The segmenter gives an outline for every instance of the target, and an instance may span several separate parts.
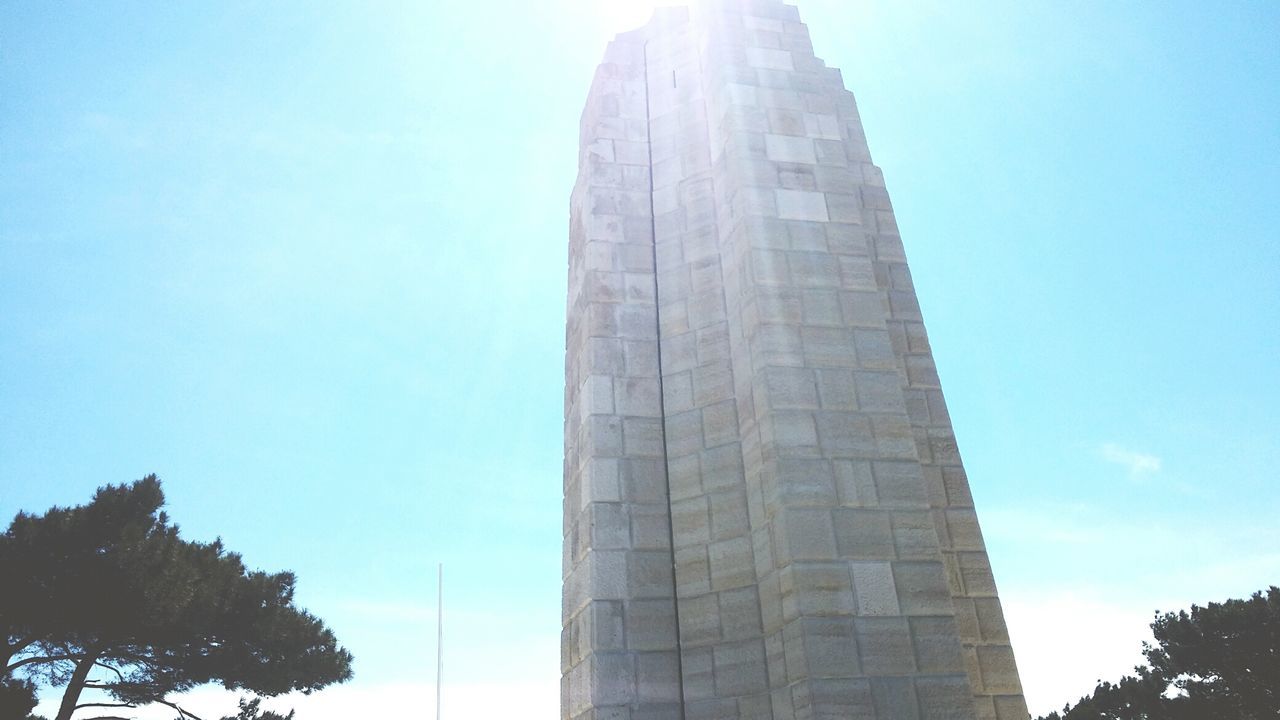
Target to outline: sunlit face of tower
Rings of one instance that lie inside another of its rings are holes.
[[[678,0],[583,0],[589,3],[599,19],[600,26],[606,33],[613,34],[634,29],[644,25],[651,17],[655,7],[677,4]]]

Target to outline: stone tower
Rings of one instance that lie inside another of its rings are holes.
[[[872,163],[854,100],[837,71],[816,58],[796,9],[778,0],[696,0],[690,8],[662,9],[646,27],[615,38],[595,76],[581,123],[580,173],[571,200],[566,363],[562,718],[569,720],[821,719],[914,720],[1025,720],[1028,716],[999,600],[881,170]]]

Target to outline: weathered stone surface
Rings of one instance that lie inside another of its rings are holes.
[[[661,8],[647,27],[618,36],[606,52],[582,114],[580,172],[571,200],[566,346],[562,702],[564,720],[807,720],[857,717],[872,720],[1025,720],[1027,716],[1004,618],[883,174],[871,161],[856,107],[839,74],[816,58],[797,11],[780,0],[694,0],[689,8]]]

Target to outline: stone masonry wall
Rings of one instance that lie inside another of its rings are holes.
[[[700,0],[687,9],[663,9],[646,28],[617,37],[597,74],[583,115],[581,173],[573,193],[566,353],[565,564],[562,716],[567,719],[829,718],[1023,720],[1028,717],[999,602],[881,171],[872,163],[854,101],[838,73],[817,59],[796,9],[777,0]]]

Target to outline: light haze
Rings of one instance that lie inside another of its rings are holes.
[[[448,580],[445,717],[554,717],[558,716],[562,363],[568,194],[577,164],[577,117],[608,35],[647,20],[645,3],[555,2],[106,4],[0,4],[0,517],[86,501],[96,487],[158,473],[188,538],[222,538],[252,566],[298,572],[300,603],[328,621],[356,657],[354,682],[296,702],[302,720],[429,713],[434,696],[435,563],[444,561]],[[1033,714],[1055,709],[1135,665],[1152,611],[1245,595],[1280,580],[1280,494],[1273,479],[1280,460],[1280,202],[1280,7],[1272,3],[883,3],[801,0],[818,55],[844,72],[892,196],[983,525]],[[207,718],[235,705],[219,692],[203,691],[191,708]]]

